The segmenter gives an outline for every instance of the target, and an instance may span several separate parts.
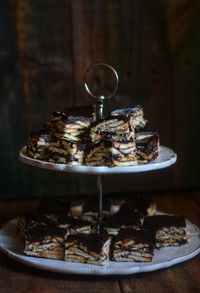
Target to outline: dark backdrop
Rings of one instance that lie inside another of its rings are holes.
[[[139,104],[143,105],[146,117],[149,121],[149,129],[159,131],[162,144],[172,148],[178,153],[178,161],[176,165],[168,169],[146,174],[106,176],[104,180],[104,191],[109,192],[121,192],[137,190],[159,190],[179,188],[199,188],[199,152],[200,70],[200,4],[199,0],[158,0],[152,1],[134,0],[22,0],[0,0],[0,7],[0,132],[1,142],[0,147],[1,197],[21,196],[62,195],[73,193],[91,193],[95,191],[95,176],[90,176],[65,174],[36,169],[22,164],[18,159],[18,151],[26,142],[28,133],[39,128],[51,112],[70,106],[91,104],[91,100],[83,90],[82,79],[84,72],[92,63],[105,62],[113,66],[118,72],[120,79],[118,93],[111,103],[117,107]]]

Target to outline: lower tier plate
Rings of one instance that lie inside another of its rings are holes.
[[[191,235],[191,239],[188,244],[178,247],[163,248],[159,250],[155,250],[153,261],[150,263],[128,262],[116,262],[110,261],[107,265],[103,266],[84,264],[42,258],[30,257],[23,255],[23,243],[16,235],[17,218],[6,223],[0,231],[0,249],[13,259],[32,267],[49,271],[64,273],[94,275],[125,275],[153,271],[172,266],[190,259],[196,256],[200,251],[200,232],[198,227],[188,221],[187,222],[187,229]]]

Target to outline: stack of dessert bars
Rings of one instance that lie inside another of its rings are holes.
[[[33,158],[48,161],[52,163],[67,164],[72,166],[76,165],[97,166],[107,166],[111,167],[120,166],[132,166],[147,163],[155,159],[159,153],[159,136],[157,132],[141,131],[145,126],[147,121],[144,117],[142,106],[135,106],[135,107],[112,111],[108,117],[104,119],[93,121],[94,115],[92,114],[87,117],[83,116],[71,115],[69,110],[64,112],[53,112],[48,120],[40,131],[29,134],[27,146],[27,155]]]

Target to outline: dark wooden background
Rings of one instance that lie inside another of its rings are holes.
[[[85,93],[82,84],[83,74],[89,65],[100,62],[107,62],[116,69],[120,78],[119,87],[116,97],[108,104],[108,108],[141,104],[149,121],[148,128],[159,132],[162,144],[173,148],[178,154],[177,165],[168,169],[147,174],[106,176],[104,180],[104,192],[114,192],[137,191],[194,188],[200,188],[199,174],[200,158],[199,154],[200,72],[200,0],[158,0],[152,1],[134,0],[0,0],[0,98],[1,102],[0,113],[0,179],[1,197],[17,197],[75,194],[86,194],[95,192],[95,177],[57,173],[26,166],[18,161],[18,151],[26,142],[28,133],[32,130],[37,130],[51,112],[70,106],[91,104],[92,100]],[[101,77],[100,85],[105,83],[105,76]]]

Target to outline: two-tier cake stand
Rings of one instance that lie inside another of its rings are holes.
[[[122,262],[116,262],[110,261],[106,266],[99,266],[87,264],[67,262],[58,260],[30,257],[23,254],[22,242],[16,235],[16,227],[17,219],[13,219],[6,224],[0,231],[0,249],[13,258],[30,266],[50,271],[54,271],[64,273],[69,273],[95,275],[115,275],[113,274],[123,275],[156,270],[174,265],[189,259],[197,255],[200,251],[200,233],[198,227],[188,221],[187,221],[187,229],[191,236],[189,243],[181,246],[172,248],[168,247],[155,251],[154,257],[152,263]],[[26,147],[22,148],[19,155],[20,160],[24,163],[36,167],[55,171],[59,171],[71,173],[86,174],[97,175],[97,184],[99,208],[98,230],[101,226],[102,216],[102,202],[103,198],[102,185],[102,175],[115,174],[120,174],[146,172],[166,168],[174,164],[177,159],[177,155],[170,149],[164,146],[160,146],[160,152],[158,158],[147,164],[125,167],[88,166],[71,166],[64,164],[57,164],[43,161],[31,158],[26,154]],[[101,118],[103,114],[103,102],[105,98],[101,96],[98,98],[97,109],[97,118]],[[113,68],[106,64],[98,64],[88,69],[86,73],[97,66],[105,66],[112,70],[116,76],[116,80],[118,83],[118,77],[116,72]],[[94,97],[95,97],[91,92],[86,82],[86,76],[84,82],[87,91]],[[116,86],[114,92],[116,91],[117,85]]]

